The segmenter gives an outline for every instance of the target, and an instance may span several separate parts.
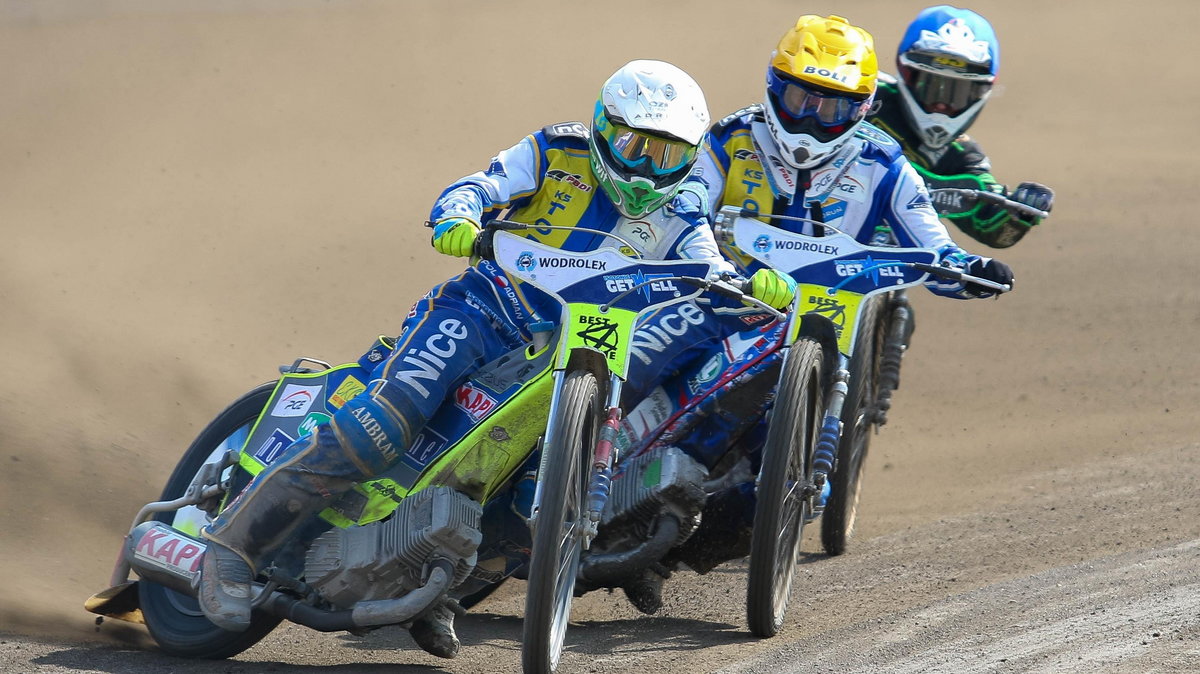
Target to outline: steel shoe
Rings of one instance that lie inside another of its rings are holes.
[[[414,621],[409,630],[414,641],[425,651],[438,657],[450,659],[456,657],[460,649],[460,642],[455,633],[453,625],[455,614],[446,603],[442,602],[421,617]]]
[[[198,589],[198,598],[201,609],[209,621],[221,628],[233,632],[245,631],[251,623],[251,584],[254,574],[244,559],[234,551],[214,541],[209,541],[207,550],[202,560]]]

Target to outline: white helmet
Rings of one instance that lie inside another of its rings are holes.
[[[620,68],[604,84],[596,105],[589,141],[593,170],[603,189],[621,213],[630,218],[642,217],[667,203],[693,168],[708,127],[710,117],[702,90],[692,78],[676,66],[657,60],[635,60]]]

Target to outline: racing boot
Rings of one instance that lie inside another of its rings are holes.
[[[231,504],[201,534],[208,542],[208,549],[202,561],[197,593],[200,606],[206,617],[216,625],[230,631],[244,631],[251,624],[251,583],[261,564],[271,558],[299,526],[328,505],[332,499],[350,489],[356,479],[361,479],[359,469],[347,461],[329,425],[321,425],[316,432],[296,441],[274,462],[256,477]]]
[[[449,659],[456,657],[460,649],[460,642],[455,633],[453,622],[455,615],[448,602],[442,601],[435,606],[422,616],[414,621],[409,628],[410,633],[417,645],[427,652],[438,657]]]

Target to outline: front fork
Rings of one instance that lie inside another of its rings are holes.
[[[824,499],[815,498],[824,490],[829,474],[835,469],[837,458],[837,450],[843,429],[841,419],[842,411],[848,391],[849,374],[849,359],[839,353],[838,360],[838,368],[834,374],[824,417],[813,454],[812,465],[812,494],[813,498],[812,517],[819,516],[824,509]]]
[[[619,435],[622,412],[619,404],[622,386],[622,380],[614,374],[610,374],[609,398],[606,404],[606,417],[599,431],[590,474],[586,518],[584,522],[584,535],[583,546],[585,550],[590,548],[590,544],[598,534],[599,524],[609,496],[613,469],[618,459],[615,443]]]
[[[590,466],[586,509],[582,518],[582,547],[586,550],[597,535],[600,522],[609,494],[613,469],[618,459],[615,443],[619,432],[622,413],[619,403],[622,391],[623,380],[615,374],[610,373],[605,419],[599,431],[593,460]],[[558,370],[553,373],[554,385],[545,437],[551,437],[558,420],[558,405],[565,376],[565,370]],[[535,529],[543,493],[543,483],[540,476],[546,475],[547,454],[542,452],[529,526],[531,530]]]

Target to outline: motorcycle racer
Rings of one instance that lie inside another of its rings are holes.
[[[954,243],[931,205],[928,190],[895,141],[864,120],[875,96],[877,68],[872,36],[841,17],[805,15],[784,35],[769,59],[764,102],[741,109],[712,126],[707,150],[697,163],[696,175],[707,185],[711,207],[733,206],[759,214],[758,218],[783,229],[813,235],[812,224],[765,217],[776,214],[826,222],[863,243],[875,242],[880,229],[899,246],[940,249],[942,262],[979,278],[1012,285],[1012,270],[1000,261],[967,253]],[[698,531],[664,561],[668,569],[679,561],[700,572],[749,552],[736,549],[737,531],[753,522],[754,488],[752,480],[709,495]],[[713,414],[707,429],[695,429],[675,445],[704,465],[713,465],[715,448],[712,438],[725,432],[721,415]],[[934,294],[961,299],[991,297],[993,292],[979,285],[931,278],[925,284]],[[662,578],[648,572],[640,585],[626,592],[633,604],[649,613],[658,606]],[[761,268],[761,264],[731,244],[721,243],[722,251],[743,273]],[[763,316],[746,313],[744,320],[750,325]],[[755,367],[766,370],[768,360]]]
[[[696,174],[707,185],[711,209],[731,204],[761,214],[759,218],[785,229],[800,231],[794,222],[767,219],[770,214],[823,220],[864,243],[873,241],[878,226],[890,227],[899,245],[942,249],[942,259],[974,276],[1011,284],[1011,270],[999,261],[966,253],[954,243],[934,210],[925,185],[893,139],[865,121],[876,91],[877,64],[871,35],[840,17],[805,15],[781,39],[768,67],[765,103],[749,106],[716,123],[710,133],[709,147],[697,164]],[[934,293],[955,298],[991,297],[993,293],[981,287],[932,279],[927,284]],[[753,270],[760,265],[729,245],[722,250],[740,269]]]
[[[461,257],[472,256],[481,225],[503,213],[509,219],[540,226],[526,231],[528,237],[566,250],[583,251],[616,244],[591,229],[619,234],[649,259],[702,259],[728,271],[708,227],[707,195],[701,182],[685,182],[699,154],[710,116],[700,87],[684,71],[662,61],[633,61],[615,72],[602,86],[590,130],[578,122],[547,126],[498,154],[486,170],[467,176],[446,188],[431,210],[432,246],[441,253]],[[201,533],[210,543],[202,564],[198,592],[201,609],[214,624],[232,631],[246,630],[250,622],[250,585],[256,573],[292,535],[309,532],[299,526],[357,483],[374,477],[397,463],[435,410],[480,366],[532,340],[532,330],[558,316],[553,299],[513,281],[496,265],[485,260],[433,288],[410,309],[393,354],[376,368],[365,391],[341,406],[331,420],[289,446]],[[453,658],[459,649],[450,608],[443,602],[415,622],[409,630],[419,645],[434,655]],[[629,381],[651,383],[692,347],[717,333],[707,319],[669,350],[632,364]],[[781,274],[757,272],[752,293],[779,308],[790,304],[794,283]]]
[[[996,249],[1013,246],[1040,222],[1040,218],[1011,213],[1003,208],[958,195],[936,192],[940,188],[980,189],[1006,195],[1013,200],[1044,211],[1051,211],[1054,194],[1050,188],[1036,182],[1022,182],[1011,192],[992,177],[990,161],[978,143],[966,133],[988,101],[999,70],[999,45],[993,28],[985,18],[973,11],[942,4],[922,10],[908,27],[898,47],[896,62],[899,78],[880,73],[875,106],[866,119],[899,141],[904,153],[931,190],[934,204],[941,216],[978,241]]]

